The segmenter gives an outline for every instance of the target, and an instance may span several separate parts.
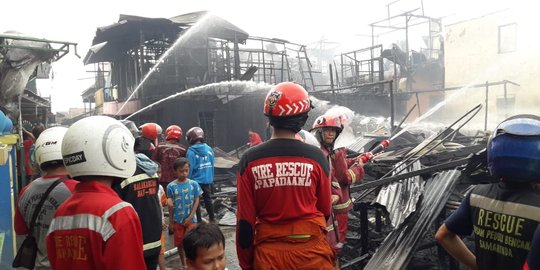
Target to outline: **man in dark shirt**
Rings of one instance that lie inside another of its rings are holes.
[[[500,182],[491,184],[477,185],[466,196],[459,207],[445,222],[439,229],[435,236],[436,240],[455,258],[471,269],[522,269],[528,252],[530,248],[534,231],[540,221],[540,194],[533,188],[532,183],[540,178],[540,117],[531,115],[518,115],[505,120],[498,126],[488,144],[488,167],[491,174],[499,178]],[[475,255],[468,249],[458,235],[469,235],[474,232],[475,244]]]
[[[153,154],[152,159],[160,164],[162,175],[160,178],[160,183],[166,191],[166,189],[168,184],[172,181],[176,179],[176,173],[173,168],[173,165],[176,159],[180,157],[186,157],[186,147],[180,143],[182,136],[182,130],[179,126],[175,125],[171,125],[166,129],[165,133],[165,137],[166,141],[159,144]]]

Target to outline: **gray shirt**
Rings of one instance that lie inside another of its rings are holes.
[[[46,244],[45,239],[52,219],[56,210],[72,193],[77,181],[70,179],[58,184],[51,192],[45,201],[36,221],[33,234],[38,244],[38,249],[35,269],[51,269],[46,250]],[[61,177],[59,176],[55,176],[51,177],[41,177],[36,179],[29,184],[26,189],[23,189],[18,201],[18,208],[23,219],[28,229],[30,228],[30,223],[34,212],[40,200],[50,185],[55,181]]]

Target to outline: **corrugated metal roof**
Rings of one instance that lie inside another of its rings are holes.
[[[396,228],[412,213],[416,211],[417,202],[424,191],[424,182],[418,175],[386,186],[381,189],[375,201],[380,204],[386,207],[386,209],[389,213],[390,219],[393,227]],[[418,160],[409,167],[401,172],[400,174],[421,169],[421,165]],[[398,163],[395,167],[402,167],[402,163]]]
[[[385,239],[364,269],[390,270],[405,269],[426,233],[443,208],[451,193],[449,191],[453,190],[461,174],[459,170],[443,171],[427,181],[423,200],[417,211],[413,214],[397,229],[391,232]]]

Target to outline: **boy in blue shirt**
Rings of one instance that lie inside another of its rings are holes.
[[[181,261],[181,265],[184,269],[187,265],[183,245],[183,240],[185,233],[195,227],[197,220],[195,213],[199,203],[199,196],[201,195],[202,191],[198,183],[188,178],[189,170],[189,161],[185,158],[177,158],[173,164],[173,168],[177,175],[177,179],[167,185],[167,199],[169,208],[173,214],[174,224],[174,242],[180,256]]]

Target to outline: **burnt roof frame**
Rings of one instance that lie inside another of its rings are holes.
[[[50,52],[54,53],[53,57],[53,61],[57,61],[69,53],[70,49],[70,46],[72,46],[74,50],[74,54],[79,58],[81,58],[77,51],[77,43],[62,41],[43,39],[26,36],[14,35],[3,33],[0,36],[0,40],[8,39],[17,40],[33,41],[46,43],[51,45],[58,45],[61,47],[54,49],[56,48],[45,48],[26,46],[14,45],[0,44],[0,48],[14,48],[32,50],[37,51]]]

